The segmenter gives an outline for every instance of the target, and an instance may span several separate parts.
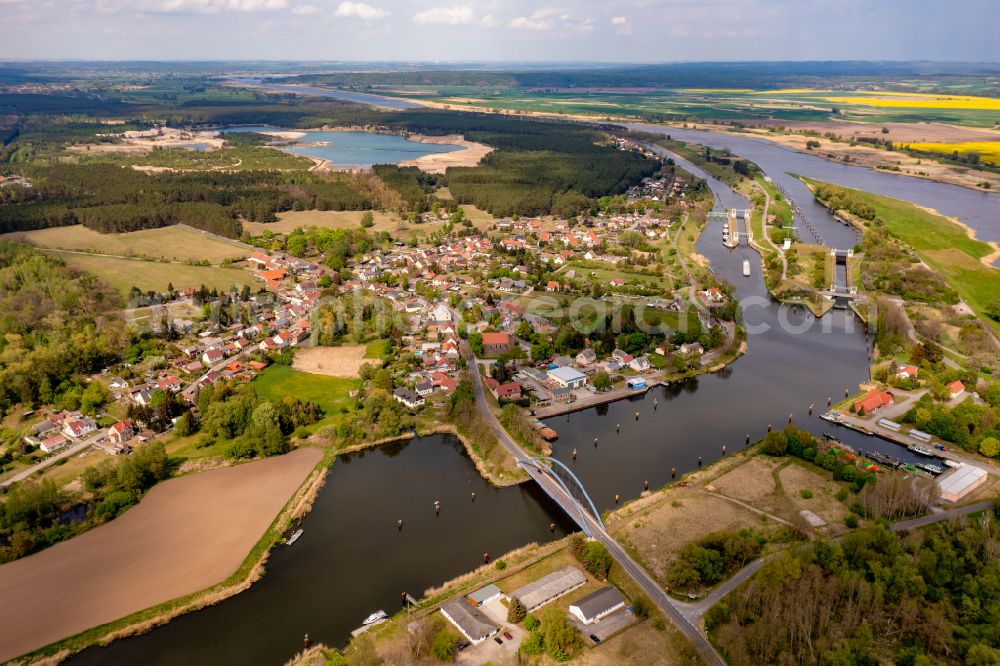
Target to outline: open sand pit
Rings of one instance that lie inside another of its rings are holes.
[[[85,630],[219,583],[234,573],[292,495],[322,457],[319,449],[299,449],[286,455],[169,480],[154,487],[140,503],[112,522],[31,556],[0,567],[0,661],[4,661]]]
[[[462,150],[445,153],[428,154],[411,161],[400,162],[399,166],[415,166],[428,173],[444,173],[448,167],[466,166],[470,167],[475,166],[488,154],[494,149],[489,146],[465,140],[461,135],[434,136],[412,135],[408,140],[429,144],[452,145],[461,146]]]
[[[367,348],[364,344],[354,346],[322,347],[313,347],[299,348],[294,357],[293,365],[294,369],[310,373],[336,377],[351,378],[357,378],[362,364],[366,361],[365,356]]]

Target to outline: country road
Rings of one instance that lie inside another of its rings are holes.
[[[35,464],[0,482],[0,488],[6,488],[16,483],[29,477],[36,472],[40,471],[54,464],[60,460],[71,456],[77,453],[82,452],[101,439],[106,435],[105,429],[99,429],[94,435],[71,446],[58,453]]]

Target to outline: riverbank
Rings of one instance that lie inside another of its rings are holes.
[[[262,575],[269,548],[280,539],[291,520],[307,510],[311,498],[322,486],[322,452],[308,447],[282,456],[168,480],[154,487],[141,502],[116,520],[37,554],[0,567],[0,590],[7,602],[0,611],[0,621],[8,638],[0,647],[0,659],[10,659],[25,653],[28,661],[46,658],[62,659],[86,647],[144,631],[180,615],[223,600],[245,589]]]
[[[336,450],[335,455],[354,453],[398,442],[409,441],[416,438],[439,434],[448,434],[457,438],[479,474],[485,480],[492,485],[499,488],[509,487],[518,485],[528,480],[528,476],[517,468],[520,474],[511,474],[502,470],[495,470],[481,457],[476,449],[469,442],[469,438],[463,434],[453,423],[440,423],[433,426],[422,428],[418,426],[416,430],[407,432],[398,436],[361,442]]]
[[[644,395],[654,388],[683,382],[701,375],[720,372],[747,352],[746,340],[741,340],[736,350],[718,357],[706,358],[707,363],[697,371],[679,374],[666,374],[661,376],[658,372],[645,377],[648,385],[642,389],[632,390],[626,386],[601,393],[584,393],[571,403],[558,403],[546,408],[536,410],[536,418],[542,419],[565,415],[616,402]]]

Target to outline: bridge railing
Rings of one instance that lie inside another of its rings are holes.
[[[564,508],[588,536],[592,536],[589,522],[586,518],[586,514],[603,529],[604,525],[600,513],[587,493],[582,483],[570,469],[563,463],[551,457],[539,456],[520,461],[519,465],[530,474],[535,473],[545,475],[554,480],[565,492],[568,497],[572,500],[573,506]],[[561,504],[560,498],[552,497]]]

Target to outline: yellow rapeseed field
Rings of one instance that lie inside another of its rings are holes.
[[[906,144],[911,148],[915,150],[948,154],[956,152],[960,154],[979,153],[981,161],[1000,165],[1000,140],[992,142],[972,142],[950,143],[916,143]]]
[[[941,96],[927,95],[916,95],[910,96],[902,94],[888,95],[880,93],[881,97],[868,96],[838,97],[829,97],[823,98],[829,102],[839,104],[894,108],[949,109],[982,110],[1000,110],[1000,99],[979,97],[945,95]]]
[[[757,91],[752,94],[764,95],[767,94],[799,94],[822,93],[830,93],[835,91],[828,90],[806,89],[777,89],[773,90]]]

